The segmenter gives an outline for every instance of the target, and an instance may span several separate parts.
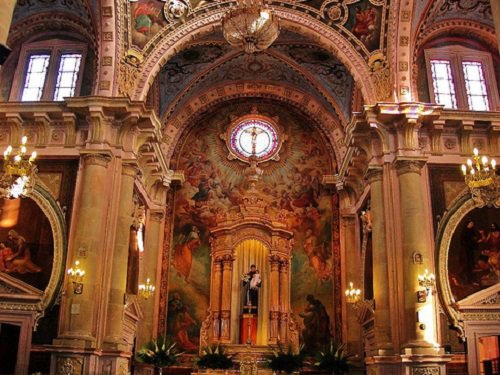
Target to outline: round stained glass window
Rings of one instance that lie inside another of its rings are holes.
[[[233,151],[241,157],[247,159],[253,155],[260,160],[265,160],[271,158],[276,152],[278,148],[278,139],[276,129],[269,123],[260,119],[246,119],[237,124],[232,131],[230,137],[230,144]]]

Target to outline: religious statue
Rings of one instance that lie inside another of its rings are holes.
[[[244,308],[250,313],[257,313],[258,309],[258,297],[259,289],[262,283],[261,275],[259,271],[253,263],[250,267],[250,271],[243,276],[243,284],[245,288],[245,303]]]

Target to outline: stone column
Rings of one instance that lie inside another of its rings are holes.
[[[16,0],[3,0],[0,9],[0,65],[4,65],[3,64],[9,55],[11,51],[9,47],[7,47],[7,42],[9,31],[11,25],[14,9],[16,4]]]
[[[289,305],[289,263],[287,259],[283,259],[280,261],[279,278],[279,282],[280,288],[279,292],[280,302],[280,327],[279,334],[278,338],[280,342],[284,343],[288,343],[288,334],[287,336]]]
[[[279,283],[279,274],[280,260],[277,255],[270,255],[269,259],[270,265],[269,291],[270,297],[270,304],[269,308],[270,320],[270,328],[269,343],[272,344],[276,343],[278,339],[279,329],[279,318],[280,312],[279,305],[279,296],[281,287]]]
[[[150,210],[145,227],[145,244],[143,266],[143,280],[149,278],[152,285],[156,286],[154,298],[144,299],[141,300],[141,306],[144,317],[138,326],[136,342],[136,348],[140,349],[147,342],[156,337],[154,326],[155,300],[159,299],[158,293],[160,289],[157,283],[157,272],[161,265],[159,260],[161,245],[163,237],[163,233],[164,219],[165,215],[164,210]]]
[[[122,164],[121,179],[114,246],[113,251],[109,295],[107,309],[105,335],[103,345],[106,349],[126,351],[131,349],[126,344],[123,337],[124,311],[126,299],[127,265],[129,249],[130,233],[132,222],[134,208],[133,201],[133,194],[135,178],[137,174],[137,166],[134,164]]]
[[[85,347],[95,347],[97,336],[97,325],[96,321],[101,293],[100,289],[102,285],[102,266],[99,261],[103,247],[108,206],[108,167],[111,157],[107,155],[95,153],[89,153],[82,156],[81,182],[78,188],[81,195],[75,209],[78,214],[74,216],[72,228],[73,232],[71,244],[68,253],[68,264],[73,264],[76,259],[80,259],[81,266],[86,272],[82,294],[74,294],[72,284],[68,281],[61,310],[61,318],[59,330],[59,338],[54,341],[55,344],[66,344],[75,345],[75,340],[80,340],[79,345]],[[65,339],[70,339],[67,343]]]
[[[418,303],[416,292],[422,289],[418,284],[418,275],[423,274],[425,269],[433,272],[432,252],[428,243],[428,229],[424,209],[421,176],[421,169],[426,162],[420,160],[397,160],[396,167],[399,181],[402,237],[402,257],[404,284],[404,308],[406,321],[403,347],[432,347],[433,344],[425,339],[425,326],[419,314],[424,304]],[[421,255],[422,262],[415,264],[413,260],[416,253]],[[434,311],[435,316],[438,312]]]
[[[221,307],[221,328],[220,341],[224,343],[230,343],[231,338],[230,333],[231,310],[232,278],[233,258],[230,254],[225,254],[222,259],[222,284]]]
[[[222,269],[222,261],[221,257],[216,257],[213,262],[213,276],[211,288],[211,301],[212,323],[212,329],[210,335],[212,341],[215,342],[219,340],[221,332],[220,333],[221,321],[221,309]]]
[[[341,217],[341,235],[342,255],[345,259],[345,286],[351,281],[357,287],[362,288],[363,275],[361,271],[361,266],[362,260],[360,251],[352,251],[352,249],[356,249],[361,239],[358,240],[359,236],[359,232],[356,225],[356,218],[355,214],[349,213],[343,213]],[[357,306],[344,303],[345,307],[342,315],[345,316],[346,324],[344,333],[346,340],[347,348],[348,352],[357,355],[360,362],[363,357],[363,340],[361,332],[361,326],[358,319],[358,314],[356,310]]]
[[[383,176],[383,171],[381,167],[369,169],[366,176],[370,185],[371,212],[372,214],[372,243],[373,265],[373,289],[375,305],[374,327],[375,343],[375,352],[369,354],[374,355],[385,355],[390,354],[392,350],[391,333],[391,325],[389,291],[388,263],[385,227],[384,199],[382,182]]]

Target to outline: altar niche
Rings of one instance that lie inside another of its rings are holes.
[[[298,346],[298,332],[288,327],[296,327],[290,314],[290,279],[289,266],[293,233],[285,229],[277,222],[257,223],[253,220],[244,220],[237,223],[228,223],[211,229],[211,271],[210,313],[204,323],[201,334],[201,343],[223,343],[227,346],[249,345],[265,347],[270,344],[288,343]],[[252,280],[247,276],[252,276],[254,284],[260,282],[257,292],[257,306],[248,306],[249,291],[247,286]],[[254,276],[256,272],[250,272],[253,264],[259,276]]]

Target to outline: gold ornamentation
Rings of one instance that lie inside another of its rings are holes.
[[[477,148],[474,148],[472,159],[467,159],[467,165],[463,164],[462,167],[462,171],[464,175],[465,181],[468,186],[474,201],[478,203],[479,206],[492,205],[496,207],[500,207],[500,192],[498,180],[496,173],[496,163],[495,159],[489,160],[487,156],[479,156],[479,152]]]
[[[270,8],[264,5],[262,0],[241,0],[241,5],[227,12],[222,21],[223,34],[226,41],[234,47],[241,48],[247,53],[252,53],[265,50],[275,41],[279,34],[280,28],[279,19]]]
[[[119,68],[119,72],[118,87],[120,94],[125,95],[131,98],[135,90],[135,84],[138,79],[141,66],[143,59],[143,55],[134,50],[130,49],[127,54],[122,61]]]
[[[391,78],[391,73],[389,65],[385,57],[381,54],[376,54],[371,57],[369,61],[369,65],[372,79],[376,92],[377,100],[382,101],[389,99],[391,97],[393,89],[393,84]]]

